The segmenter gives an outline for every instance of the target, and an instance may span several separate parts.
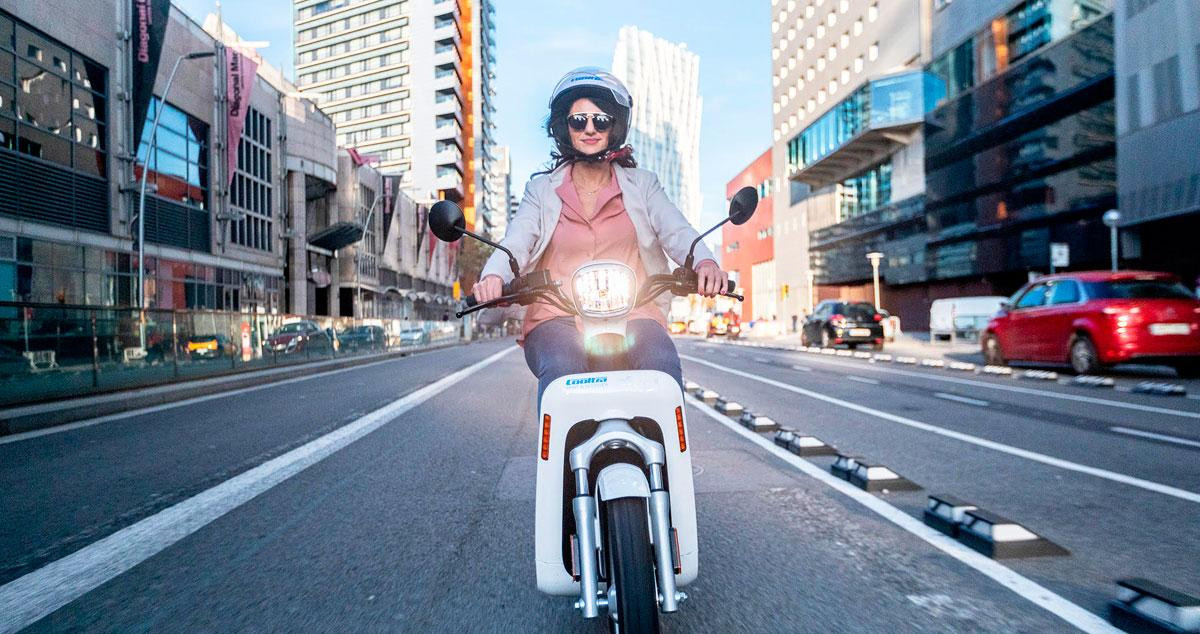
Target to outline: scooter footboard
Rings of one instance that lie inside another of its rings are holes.
[[[564,519],[573,526],[570,495],[573,479],[568,463],[570,449],[579,443],[582,429],[570,434],[573,428],[612,419],[628,420],[636,428],[654,427],[665,450],[667,486],[670,494],[670,516],[682,571],[675,575],[677,586],[685,586],[696,578],[698,565],[694,494],[689,440],[681,389],[670,375],[657,371],[635,370],[571,375],[559,378],[547,387],[542,399],[536,452],[537,470],[535,533],[537,585],[540,591],[553,595],[579,596],[579,583],[572,578],[570,548],[564,548]]]

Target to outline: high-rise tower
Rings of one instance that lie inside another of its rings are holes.
[[[656,173],[670,199],[678,206],[693,225],[698,223],[701,207],[699,172],[699,147],[702,101],[699,91],[699,56],[687,49],[685,44],[673,43],[631,26],[625,26],[620,30],[613,61],[613,73],[625,83],[633,99],[632,125],[627,142],[633,146],[639,166]]]

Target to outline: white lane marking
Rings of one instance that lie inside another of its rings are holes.
[[[682,354],[681,358],[711,367],[717,370],[766,384],[882,419],[1001,452],[1063,469],[1093,476],[1200,504],[1200,493],[1186,490],[1108,470],[1076,463],[1063,459],[1007,445],[968,434],[947,429],[860,405],[785,383],[729,368]]]
[[[849,380],[872,385],[879,385],[880,381],[873,379],[855,376],[851,375],[847,375],[845,378]]]
[[[793,365],[790,367],[794,370],[805,372],[811,372],[812,368],[806,366],[798,365]]]
[[[752,360],[758,363],[769,363],[768,359],[767,359],[763,357],[756,356]]]
[[[384,425],[514,350],[510,347],[409,394],[334,431],[260,465],[0,587],[0,633],[17,632],[158,553],[250,500]]]
[[[0,445],[18,442],[52,434],[74,430],[125,418],[139,416],[191,405],[219,398],[225,398],[264,389],[332,376],[341,373],[364,369],[383,364],[396,362],[417,356],[419,352],[402,357],[397,357],[311,374],[210,394],[138,409],[75,422],[43,429],[29,431],[0,437]],[[300,363],[295,367],[303,367]]]
[[[1110,427],[1111,431],[1119,433],[1163,441],[1177,444],[1195,447],[1200,447],[1200,442],[1192,440],[1180,438],[1168,435],[1134,429],[1123,427]]]
[[[933,396],[943,399],[982,407],[987,407],[991,405],[988,401],[966,397],[948,393],[940,392],[935,392]]]
[[[765,449],[805,474],[818,480],[953,558],[988,577],[1020,596],[1084,632],[1120,632],[1101,618],[1013,570],[972,550],[947,536],[931,528],[884,500],[859,489],[847,482],[833,476],[817,466],[774,445],[771,440],[738,425],[688,394],[688,401],[707,416],[741,436]]]
[[[1053,392],[1042,390],[946,376],[940,376],[930,373],[906,371],[891,366],[881,367],[874,367],[864,364],[848,364],[828,359],[809,357],[810,361],[847,368],[888,373],[894,375],[909,376],[923,379],[953,383],[1002,391],[1034,395],[1140,411],[1164,414],[1200,420],[1200,413],[1166,408],[1079,395]],[[1191,395],[1190,398],[1200,400],[1200,395]],[[779,350],[778,353],[787,354],[786,350]]]

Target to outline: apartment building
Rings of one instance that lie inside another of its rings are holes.
[[[504,202],[489,198],[482,184],[492,168],[492,149],[494,145],[494,7],[491,0],[296,0],[294,6],[295,59],[297,83],[308,94],[318,95],[320,106],[336,123],[338,146],[356,149],[385,174],[397,176],[400,187],[418,202],[446,199],[461,202],[470,224],[474,225],[478,207],[501,209]]]
[[[780,0],[773,2],[772,34],[774,143],[772,147],[774,182],[780,185],[774,200],[774,234],[782,248],[776,249],[777,284],[790,290],[781,300],[780,315],[786,325],[801,321],[817,302],[825,298],[870,299],[870,266],[863,250],[845,243],[853,231],[849,225],[864,217],[879,217],[898,207],[919,205],[924,186],[922,120],[928,83],[922,71],[928,20],[923,0]]]

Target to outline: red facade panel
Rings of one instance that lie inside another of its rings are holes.
[[[736,274],[740,291],[746,297],[741,306],[742,321],[749,321],[754,317],[752,266],[771,261],[774,257],[772,188],[769,182],[772,175],[771,151],[767,150],[727,183],[726,194],[727,201],[740,187],[751,186],[759,190],[760,198],[755,214],[748,222],[740,226],[725,224],[722,229],[722,266],[726,270]]]

